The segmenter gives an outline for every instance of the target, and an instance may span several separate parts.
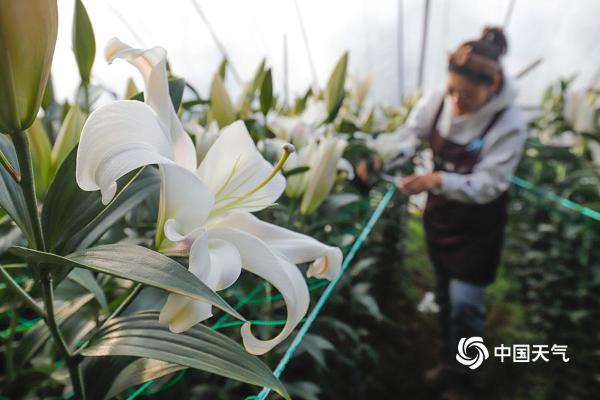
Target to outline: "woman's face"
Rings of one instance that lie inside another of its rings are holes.
[[[449,71],[447,83],[447,93],[452,101],[453,114],[456,116],[475,113],[485,105],[492,95],[498,89],[499,83],[499,79],[490,85],[473,82],[467,78],[459,74]]]

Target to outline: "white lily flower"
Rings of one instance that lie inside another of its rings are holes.
[[[359,116],[355,120],[355,124],[360,127],[364,130],[370,132],[380,132],[385,131],[388,125],[388,119],[385,115],[383,111],[380,107],[373,107],[369,108],[364,108],[361,112]]]
[[[366,146],[376,154],[376,156],[384,162],[388,162],[393,159],[396,159],[397,164],[403,163],[414,155],[415,153],[418,142],[415,138],[409,135],[402,135],[401,130],[391,133],[386,133],[384,132],[376,135],[360,132],[355,132],[353,136],[364,141]]]
[[[287,172],[299,167],[310,167],[307,171],[291,175],[286,178],[285,192],[289,198],[297,198],[302,196],[306,190],[309,182],[309,178],[305,176],[312,166],[316,169],[316,163],[320,162],[316,153],[319,148],[319,140],[313,138],[309,143],[298,151],[290,155],[285,165],[284,171]],[[262,153],[267,155],[268,158],[281,158],[283,151],[281,147],[286,142],[277,138],[263,139],[257,144]],[[354,179],[354,168],[350,162],[344,158],[339,158],[337,165],[336,171],[342,171],[345,175],[346,179],[350,180]],[[332,172],[328,168],[320,170],[328,173]],[[344,141],[339,134],[336,139]],[[312,175],[310,179],[317,177]]]
[[[309,237],[258,220],[249,213],[260,210],[273,204],[285,189],[285,180],[279,171],[294,148],[288,144],[279,163],[274,167],[260,155],[243,122],[237,121],[222,130],[197,167],[195,147],[178,119],[169,98],[166,70],[166,51],[160,47],[147,50],[134,49],[113,39],[107,48],[107,59],[124,58],[139,69],[145,80],[145,104],[137,101],[118,101],[102,107],[92,113],[84,126],[77,157],[77,183],[85,190],[100,190],[105,205],[115,196],[117,179],[136,168],[150,164],[159,164],[161,179],[160,203],[156,236],[156,248],[167,255],[189,256],[189,269],[212,290],[221,290],[235,283],[243,268],[270,282],[284,297],[288,314],[284,329],[273,339],[261,340],[253,336],[249,322],[240,328],[245,347],[251,354],[263,354],[286,338],[306,313],[309,303],[308,287],[295,263],[315,261],[310,273],[318,276],[329,277],[341,268],[341,254],[338,249],[324,245]],[[171,293],[160,315],[160,321],[167,324],[173,332],[182,332],[212,315],[211,305]],[[279,241],[272,237],[273,232],[277,233]]]
[[[292,143],[298,148],[302,148],[309,141],[312,134],[312,127],[304,122],[301,117],[295,116],[272,115],[268,121],[268,125],[278,139]]]
[[[290,155],[285,165],[284,171],[288,172],[299,167],[309,167],[308,163],[312,154],[316,149],[317,143],[314,139],[309,144]],[[298,198],[304,193],[306,186],[306,181],[304,177],[305,172],[300,172],[287,177],[285,190],[288,197],[293,198]],[[282,146],[287,142],[278,138],[271,138],[262,140],[258,144],[258,149],[270,159],[279,159],[283,154]]]
[[[327,116],[327,111],[325,102],[320,100],[308,99],[306,108],[300,116],[292,116],[274,115],[270,117],[267,124],[277,138],[291,143],[299,150],[303,148],[307,145],[315,138],[321,135],[323,129],[319,129],[319,125],[324,122]]]

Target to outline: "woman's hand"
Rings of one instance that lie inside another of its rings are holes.
[[[429,174],[421,175],[413,175],[406,177],[399,177],[397,180],[397,185],[399,189],[409,194],[417,194],[426,191],[428,191],[442,187],[441,186],[441,177],[439,173],[435,172]]]

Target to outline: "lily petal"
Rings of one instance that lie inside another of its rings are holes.
[[[179,333],[183,332],[198,323],[212,316],[212,308],[209,304],[193,300],[177,294],[169,294],[168,298],[159,315],[159,322],[169,325],[169,328],[172,332]],[[206,284],[202,277],[206,278],[206,272],[211,269],[210,263],[211,261],[208,249],[208,237],[206,231],[203,231],[195,241],[191,247],[190,254],[190,271]]]
[[[210,239],[205,231],[198,236],[191,247],[190,254],[190,271],[210,288],[216,291],[224,289],[232,285],[238,278],[241,272],[241,257],[234,245],[218,239]],[[175,294],[170,294],[159,316],[159,322],[169,324],[170,330],[176,333],[184,332],[196,324],[212,316],[212,308],[210,304],[197,301]]]
[[[208,218],[209,213],[214,205],[214,198],[207,186],[191,171],[177,165],[161,165],[161,184],[159,212],[157,221],[156,246],[160,252],[170,255],[187,255],[187,251],[198,234],[198,228],[204,226]],[[184,243],[175,243],[186,241],[187,246],[180,246]],[[163,238],[163,231],[167,239]]]
[[[212,315],[212,307],[210,304],[189,299],[188,297],[170,293],[159,315],[159,322],[163,324],[168,324],[171,331],[175,333],[182,333],[189,329],[193,326],[211,317]]]
[[[163,125],[173,146],[175,161],[186,168],[191,170],[195,169],[197,165],[195,149],[192,140],[184,130],[182,125],[177,116],[170,99],[166,66],[166,49],[159,47],[155,47],[148,49],[140,49],[134,48],[113,37],[107,44],[105,50],[105,58],[110,62],[117,58],[122,58],[136,67],[140,72],[144,80],[145,87],[144,100],[155,111]]]
[[[156,115],[150,107],[138,101],[115,101],[98,109],[91,113],[83,128],[77,154],[76,181],[81,188],[88,191],[101,190],[103,204],[107,204],[115,195],[117,186],[116,181],[125,174],[141,166],[152,164],[166,164],[173,163],[173,150],[168,140],[165,136]]]
[[[259,238],[272,250],[292,263],[297,264],[314,261],[307,272],[307,276],[312,276],[332,280],[340,271],[343,259],[342,251],[337,247],[328,246],[309,236],[286,229],[260,220],[250,213],[234,212],[229,215],[220,222],[218,226],[238,229]]]
[[[266,353],[289,336],[308,310],[309,302],[309,292],[303,277],[297,267],[271,251],[265,242],[252,235],[237,229],[227,228],[216,228],[209,233],[212,238],[219,238],[234,245],[240,252],[243,268],[257,275],[271,283],[283,296],[287,309],[287,320],[281,332],[275,337],[269,340],[261,340],[253,335],[250,323],[245,323],[241,329],[241,334],[245,348],[251,354],[260,355]]]
[[[241,256],[237,248],[232,244],[223,240],[210,238],[210,232],[208,245],[211,263],[211,267],[206,277],[206,283],[214,290],[218,291],[227,288],[237,281],[241,273],[242,267]]]
[[[279,172],[267,182],[265,182],[275,168],[263,158],[242,121],[237,121],[222,130],[196,172],[200,179],[205,182],[215,197],[216,203],[212,215],[234,209],[243,209],[247,211],[258,211],[274,203],[281,195],[285,188],[285,179]],[[256,187],[261,189],[255,191]]]

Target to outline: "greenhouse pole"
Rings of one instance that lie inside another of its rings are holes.
[[[503,29],[506,30],[509,24],[512,17],[514,8],[516,1],[517,0],[510,0],[507,11],[505,17],[503,25]]]
[[[228,55],[224,46],[216,34],[216,33],[210,24],[204,13],[197,2],[194,0],[190,0],[194,8],[203,21],[215,43],[217,47],[221,53],[223,57],[227,62],[238,85],[242,85],[242,81],[241,78]]]
[[[398,47],[397,51],[398,73],[398,97],[399,103],[402,103],[404,96],[404,77],[403,42],[403,0],[398,0],[397,19],[397,37]]]
[[[303,40],[306,50],[310,68],[313,80],[313,85],[317,92],[319,88],[319,84],[315,67],[314,63],[310,49],[308,38],[305,27],[302,17],[298,2],[297,0],[293,1],[301,32]]]
[[[283,37],[283,80],[284,102],[284,106],[287,107],[289,103],[289,86],[288,63],[288,44],[287,33],[285,33]]]
[[[418,74],[418,79],[417,83],[419,89],[422,89],[423,83],[425,64],[425,59],[427,43],[428,29],[429,14],[430,6],[430,0],[425,0],[425,4],[423,22],[423,26],[421,46],[419,67]]]
[[[521,70],[516,76],[517,79],[520,79],[536,68],[543,62],[543,58],[538,58]]]

